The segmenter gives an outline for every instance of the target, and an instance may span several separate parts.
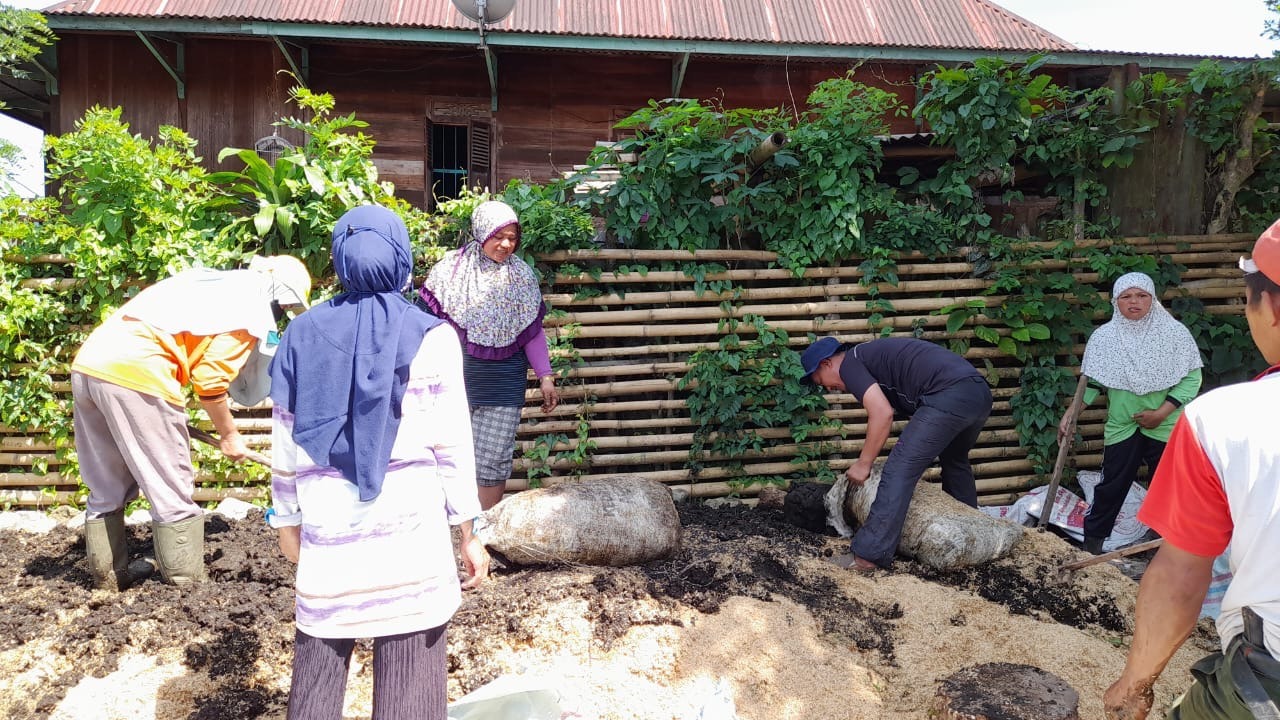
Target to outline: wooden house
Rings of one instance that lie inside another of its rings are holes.
[[[1082,52],[1060,38],[986,0],[517,0],[513,14],[483,30],[446,0],[366,0],[253,2],[248,0],[67,0],[44,10],[59,40],[23,85],[0,88],[0,98],[12,101],[10,113],[51,133],[67,132],[92,105],[120,106],[133,131],[150,136],[161,123],[182,127],[200,142],[200,151],[211,166],[222,147],[249,147],[273,135],[272,121],[295,110],[287,104],[288,89],[298,82],[336,96],[339,112],[354,112],[369,123],[381,176],[394,182],[399,195],[421,207],[455,192],[460,183],[497,187],[514,177],[545,181],[581,163],[597,142],[616,139],[615,122],[655,98],[714,98],[733,108],[801,105],[815,83],[858,66],[858,78],[915,100],[914,77],[937,66],[992,55],[1021,59],[1034,52],[1049,52],[1059,81],[1096,86],[1139,68],[1188,69],[1198,58]],[[890,118],[902,154],[930,152],[910,117]]]

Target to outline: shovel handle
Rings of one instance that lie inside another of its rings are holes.
[[[1067,438],[1061,439],[1059,443],[1059,450],[1051,478],[1038,522],[1036,527],[1043,527],[1047,522],[1055,506],[1058,487],[1068,454],[1074,442],[1074,435],[1075,423],[1087,384],[1088,378],[1081,372],[1073,398],[1067,410],[1070,418],[1070,432]]]
[[[1135,554],[1160,547],[1164,543],[1163,539],[1154,540],[1123,548],[1098,555],[1083,560],[1065,564],[1059,567],[1059,573],[1066,573],[1121,557]]]
[[[218,437],[212,433],[203,430],[191,425],[187,427],[190,437],[194,438],[211,446],[216,448],[220,448],[220,441]],[[254,451],[250,451],[245,454],[244,459],[257,464],[268,469],[271,469],[271,461],[264,456]]]

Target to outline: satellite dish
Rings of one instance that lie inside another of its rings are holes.
[[[515,0],[450,0],[455,8],[463,15],[469,19],[482,25],[497,23],[505,18],[514,10]]]

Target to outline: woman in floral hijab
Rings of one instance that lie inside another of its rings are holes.
[[[476,471],[482,507],[488,509],[501,500],[511,473],[516,432],[525,398],[527,370],[531,366],[540,380],[543,413],[550,413],[559,403],[542,322],[546,310],[534,271],[515,254],[521,239],[520,224],[513,209],[500,201],[480,203],[471,216],[472,241],[448,253],[432,268],[420,292],[420,300],[429,312],[451,323],[458,331],[464,347],[464,374],[471,411],[476,457]]]
[[[1091,380],[1084,398],[1086,405],[1094,401],[1101,392],[1106,392],[1108,412],[1104,434],[1103,479],[1094,492],[1094,500],[1084,521],[1085,549],[1096,554],[1101,552],[1140,466],[1146,465],[1152,477],[1182,406],[1196,397],[1200,387],[1202,362],[1198,347],[1187,328],[1169,314],[1156,296],[1153,279],[1141,272],[1132,272],[1118,278],[1112,291],[1113,318],[1091,334],[1084,353],[1081,372]],[[1059,439],[1063,442],[1070,425],[1065,414],[1059,428]]]

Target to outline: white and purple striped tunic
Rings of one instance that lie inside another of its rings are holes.
[[[460,605],[461,593],[450,528],[480,514],[474,471],[474,454],[467,399],[463,380],[461,346],[455,330],[446,323],[429,330],[410,369],[400,426],[380,496],[370,502],[359,502],[357,486],[343,477],[336,468],[317,465],[292,438],[293,415],[277,406],[273,411],[273,527],[301,526],[301,546],[296,578],[296,624],[301,631],[318,638],[378,637],[419,631],[445,624]],[[299,391],[324,392],[323,388],[307,388]]]

